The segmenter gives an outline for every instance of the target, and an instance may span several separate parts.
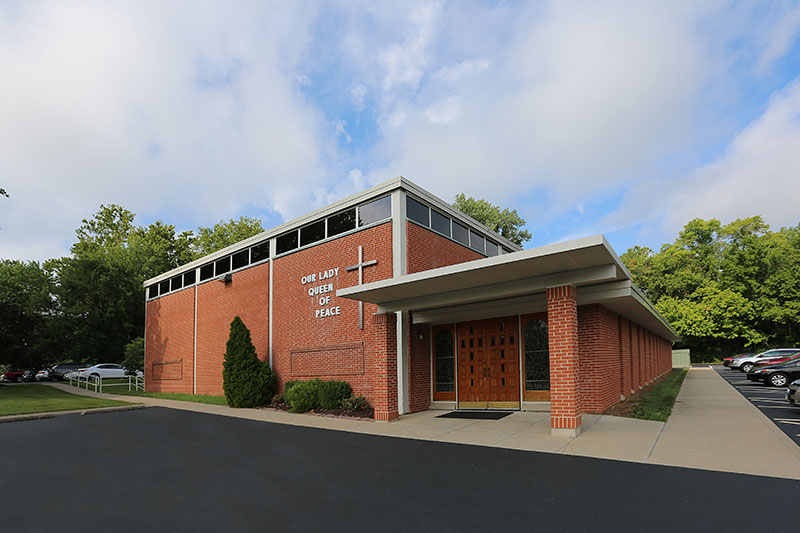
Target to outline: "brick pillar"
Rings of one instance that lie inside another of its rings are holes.
[[[580,408],[577,376],[579,347],[578,332],[577,290],[574,286],[568,285],[547,289],[547,305],[549,336],[551,399],[551,435],[556,436],[576,436],[580,434],[582,420]]]
[[[627,319],[620,317],[620,349],[622,356],[622,394],[628,398],[634,392],[633,385],[633,376],[632,359],[630,337],[630,323]]]
[[[398,418],[397,356],[397,332],[396,315],[392,313],[374,314],[372,318],[375,331],[374,381],[373,390],[374,416],[376,421],[382,421],[387,422]]]

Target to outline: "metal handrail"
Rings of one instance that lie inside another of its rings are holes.
[[[87,391],[91,385],[96,393],[102,393],[104,385],[102,376],[83,376],[79,374],[75,376],[68,377],[70,386],[76,386],[80,389],[83,382]],[[145,382],[144,378],[137,375],[127,375],[127,383],[106,383],[104,387],[123,386],[128,385],[128,391],[134,390],[144,392],[145,388]],[[119,378],[107,378],[110,379],[121,379]],[[74,380],[75,385],[72,384]]]

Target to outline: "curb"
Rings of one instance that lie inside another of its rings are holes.
[[[50,412],[0,416],[0,423],[6,423],[53,418],[63,415],[75,414],[86,415],[99,414],[122,411],[136,410],[145,408],[149,406],[142,404],[134,404],[136,405],[109,407],[105,407],[77,410],[55,411]]]

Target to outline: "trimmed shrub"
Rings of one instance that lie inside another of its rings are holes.
[[[349,412],[353,412],[362,411],[370,408],[369,403],[364,396],[358,395],[341,400],[341,408]]]
[[[318,387],[319,380],[312,380],[304,382],[297,382],[285,392],[285,397],[286,401],[290,407],[290,411],[294,413],[301,413],[310,411],[319,408]]]
[[[350,384],[345,381],[340,381],[332,380],[330,381],[320,381],[318,384],[318,392],[319,404],[322,409],[327,409],[331,410],[340,408],[342,401],[350,397],[352,390]]]
[[[308,381],[289,381],[284,386],[284,395],[286,403],[290,406],[290,411],[298,413],[319,409],[333,410],[341,407],[341,402],[351,396],[351,387],[349,383],[335,380],[325,381],[316,378]]]
[[[223,365],[223,389],[228,404],[232,407],[257,407],[266,404],[272,397],[275,387],[275,377],[268,363],[259,360],[252,342],[249,330],[238,315],[231,322],[229,338],[227,342]]]
[[[302,382],[303,381],[297,380],[289,380],[291,381],[287,381],[284,385],[284,394],[285,394],[295,385]]]

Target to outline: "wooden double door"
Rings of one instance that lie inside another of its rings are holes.
[[[518,318],[514,317],[483,320],[456,324],[456,331],[458,376],[458,408],[519,408],[520,404]]]

